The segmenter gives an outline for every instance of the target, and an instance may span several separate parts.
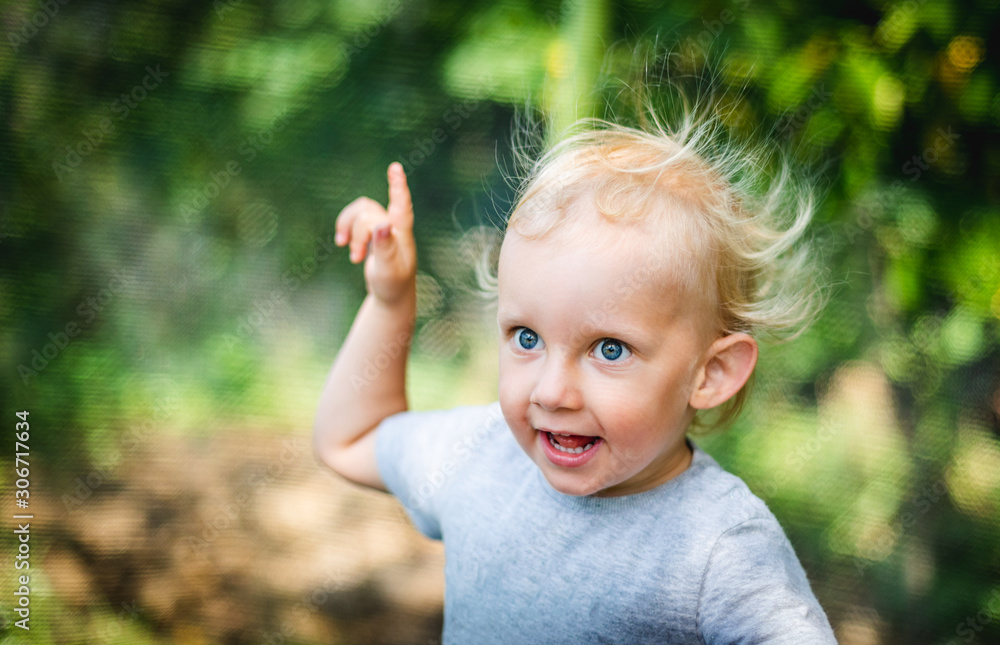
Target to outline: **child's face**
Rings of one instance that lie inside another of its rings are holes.
[[[688,403],[704,363],[707,348],[715,337],[704,308],[663,282],[663,269],[649,270],[652,254],[630,253],[608,235],[617,231],[641,241],[643,233],[605,222],[589,204],[576,204],[570,217],[581,219],[588,245],[569,240],[562,229],[539,240],[528,240],[509,230],[502,247],[499,268],[499,399],[502,411],[519,444],[555,489],[569,495],[622,495],[648,490],[676,476],[689,466],[691,455],[683,438],[695,411]],[[554,438],[548,431],[578,436]]]

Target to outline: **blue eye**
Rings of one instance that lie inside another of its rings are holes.
[[[538,342],[538,336],[534,332],[527,328],[521,327],[520,330],[515,332],[516,339],[519,345],[524,349],[533,349]]]
[[[609,338],[599,341],[598,346],[600,355],[605,359],[611,361],[617,361],[623,354],[630,355],[629,350],[619,341]]]

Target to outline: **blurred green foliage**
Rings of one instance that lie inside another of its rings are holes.
[[[357,195],[384,196],[386,166],[397,158],[407,167],[416,207],[423,301],[410,383],[417,408],[483,402],[495,395],[495,361],[471,293],[474,252],[467,230],[503,217],[513,195],[500,169],[511,165],[509,137],[514,111],[531,98],[555,134],[575,117],[598,113],[634,72],[633,43],[656,40],[671,79],[713,77],[743,93],[731,109],[733,129],[770,133],[810,168],[820,167],[824,200],[814,231],[833,287],[832,301],[813,330],[791,344],[764,348],[754,405],[732,431],[700,440],[707,449],[767,500],[788,530],[843,643],[984,643],[1000,641],[1000,350],[1000,116],[998,3],[986,0],[873,0],[867,3],[712,1],[663,4],[640,1],[484,2],[381,0],[150,0],[137,2],[3,3],[0,66],[0,395],[10,423],[15,409],[31,410],[32,448],[51,486],[64,486],[87,467],[117,453],[144,423],[158,433],[211,433],[241,425],[309,428],[319,387],[365,291],[360,270],[328,246],[337,212]]]

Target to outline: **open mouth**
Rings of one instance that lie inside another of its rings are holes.
[[[568,468],[574,468],[582,466],[591,460],[603,444],[603,439],[598,436],[579,435],[566,433],[557,433],[546,430],[539,429],[539,440],[541,447],[549,462],[555,465]]]
[[[546,432],[547,438],[551,446],[560,451],[571,454],[580,454],[592,448],[600,437],[593,437],[580,435],[564,434],[559,434],[550,432]]]

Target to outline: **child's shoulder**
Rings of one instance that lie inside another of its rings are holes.
[[[698,564],[702,571],[699,607],[699,632],[715,636],[704,640],[736,642],[751,629],[760,634],[773,633],[774,642],[836,643],[829,624],[811,589],[807,575],[780,523],[764,502],[737,476],[722,469],[716,461],[699,449],[694,462],[702,465],[691,495],[700,498],[702,512],[696,517],[705,535],[705,559]],[[766,617],[757,610],[761,605],[773,608]],[[756,603],[732,602],[749,597],[757,599]]]
[[[498,401],[489,404],[457,406],[445,409],[417,410],[408,410],[391,415],[382,421],[378,428],[379,433],[390,434],[400,432],[411,435],[429,434],[434,437],[434,443],[443,444],[467,435],[481,435],[494,432],[503,427],[503,415]]]
[[[490,443],[501,433],[509,434],[498,402],[481,405],[466,405],[445,409],[421,410],[408,410],[389,416],[380,423],[377,429],[376,451],[380,461],[403,461],[415,468],[428,467],[433,468],[445,461],[455,468],[470,458],[482,452],[481,448]]]
[[[696,444],[689,442],[693,449],[692,464],[684,474],[684,486],[678,487],[677,498],[683,500],[702,521],[715,525],[715,530],[722,532],[749,521],[758,520],[777,524],[777,520],[764,501],[753,493],[748,486],[740,477],[723,469],[717,461]]]

